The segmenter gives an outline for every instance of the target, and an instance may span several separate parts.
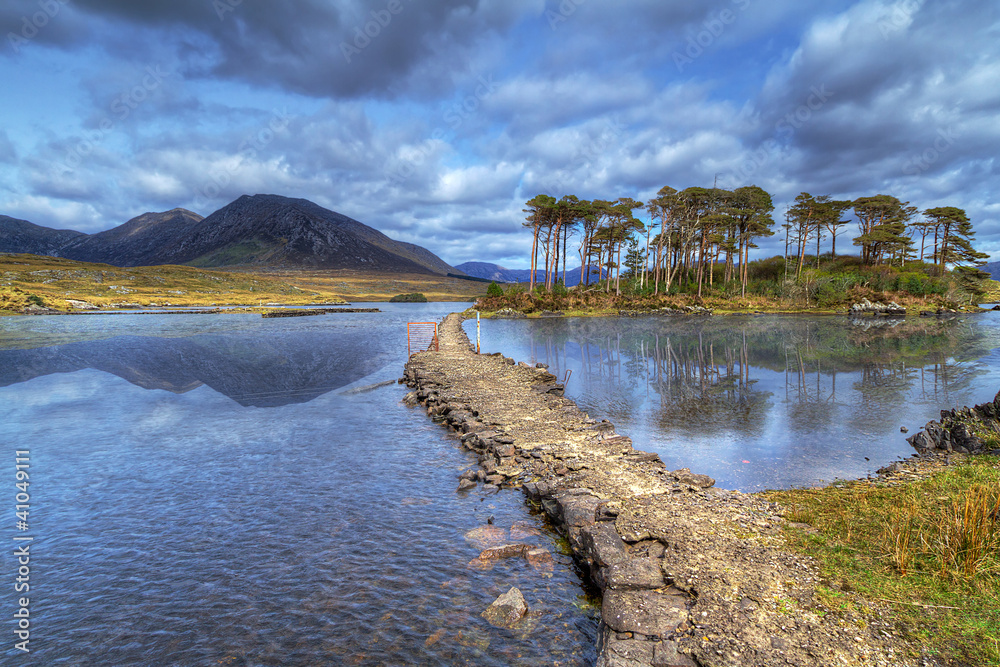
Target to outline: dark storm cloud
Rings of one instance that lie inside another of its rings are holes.
[[[103,46],[118,56],[139,57],[172,42],[175,56],[187,75],[242,81],[320,97],[393,96],[397,94],[429,96],[448,88],[453,75],[462,75],[471,58],[470,51],[492,30],[502,30],[519,17],[525,3],[484,3],[479,0],[387,0],[330,2],[308,0],[151,0],[142,2],[123,0],[75,0],[61,9],[35,39],[63,47],[74,44],[65,31],[101,32]],[[15,26],[38,9],[36,1],[16,0],[0,12],[0,26]],[[147,30],[160,31],[160,40],[149,40]]]
[[[983,133],[979,120],[994,120],[1000,104],[997,65],[1000,55],[995,35],[981,28],[1000,21],[1000,6],[990,2],[935,3],[912,0],[893,4],[861,3],[842,15],[815,23],[785,67],[775,69],[756,104],[762,110],[761,127],[808,154],[806,163],[849,172],[852,165],[866,165],[885,160],[884,179],[951,168],[956,161],[989,158],[998,152],[997,134]],[[941,36],[962,34],[963,48],[956,50],[954,42]],[[918,159],[932,150],[938,154],[933,161]]]

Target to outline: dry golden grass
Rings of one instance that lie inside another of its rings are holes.
[[[33,296],[47,307],[69,309],[68,300],[82,300],[103,308],[122,303],[182,306],[243,305],[258,306],[274,303],[297,305],[342,302],[346,299],[356,301],[387,301],[393,296],[403,293],[422,292],[432,301],[468,301],[485,292],[486,284],[432,275],[408,274],[380,274],[351,271],[268,271],[208,270],[182,266],[161,266],[126,268],[32,255],[0,254],[0,313],[8,314],[22,310]]]
[[[429,301],[472,301],[485,294],[488,283],[479,282],[426,274],[388,273],[372,273],[349,270],[304,271],[275,271],[265,274],[276,277],[305,289],[335,293],[356,301],[387,301],[393,296],[418,292],[424,294]]]
[[[980,457],[909,482],[893,486],[869,481],[842,482],[823,488],[768,492],[767,497],[785,505],[787,519],[812,525],[816,530],[813,534],[790,530],[790,545],[818,558],[823,576],[876,600],[893,603],[897,619],[911,638],[932,649],[949,664],[1000,665],[1000,459]]]

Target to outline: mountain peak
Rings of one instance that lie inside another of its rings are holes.
[[[184,208],[176,208],[160,213],[144,213],[115,228],[91,235],[68,231],[59,231],[0,216],[0,252],[26,252],[122,266],[140,266],[166,264],[189,264],[202,267],[251,265],[288,268],[351,269],[367,271],[446,274],[457,271],[425,248],[391,239],[384,234],[355,220],[305,199],[295,199],[273,194],[243,195],[206,218]]]

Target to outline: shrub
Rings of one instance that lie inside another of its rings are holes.
[[[427,297],[421,293],[412,293],[410,294],[403,294],[395,296],[390,299],[390,303],[427,303]]]
[[[503,291],[501,287],[494,281],[488,285],[486,295],[492,297],[496,297],[503,296]]]

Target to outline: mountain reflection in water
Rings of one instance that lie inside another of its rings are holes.
[[[533,320],[491,320],[483,323],[483,350],[549,364],[560,378],[572,369],[566,392],[594,417],[609,419],[641,449],[658,452],[669,467],[689,467],[717,478],[719,487],[749,489],[813,484],[838,477],[859,477],[899,457],[913,453],[899,427],[915,430],[946,408],[992,399],[1000,378],[1000,364],[990,351],[1000,345],[995,315],[975,319],[943,321],[928,317],[872,325],[870,320],[852,324],[843,317],[774,316],[693,318],[576,318]]]
[[[19,532],[12,521],[0,530],[0,539],[30,536],[33,642],[27,658],[8,643],[0,652],[0,665],[360,665],[526,667],[557,664],[578,667],[595,663],[599,615],[587,600],[572,561],[539,516],[530,513],[520,492],[480,488],[456,494],[457,478],[477,460],[438,424],[400,402],[407,389],[395,384],[407,356],[406,322],[435,321],[464,304],[378,304],[383,313],[271,319],[246,314],[0,318],[0,438],[6,459],[30,457],[30,533]],[[485,527],[492,539],[538,545],[553,556],[543,567],[515,557],[478,568]],[[531,612],[515,631],[494,628],[479,614],[513,585],[522,591]],[[13,548],[0,553],[0,570],[15,573],[19,566]],[[0,609],[13,618],[12,601]]]
[[[178,338],[139,336],[120,336],[32,349],[0,350],[0,386],[7,386],[54,373],[67,373],[89,368],[113,374],[143,388],[182,393],[206,385],[244,406],[271,407],[307,402],[332,390],[356,381],[386,365],[390,359],[386,346],[375,343],[369,329],[360,327],[348,330],[338,327],[290,332],[286,330],[261,328],[252,332],[202,334]]]

